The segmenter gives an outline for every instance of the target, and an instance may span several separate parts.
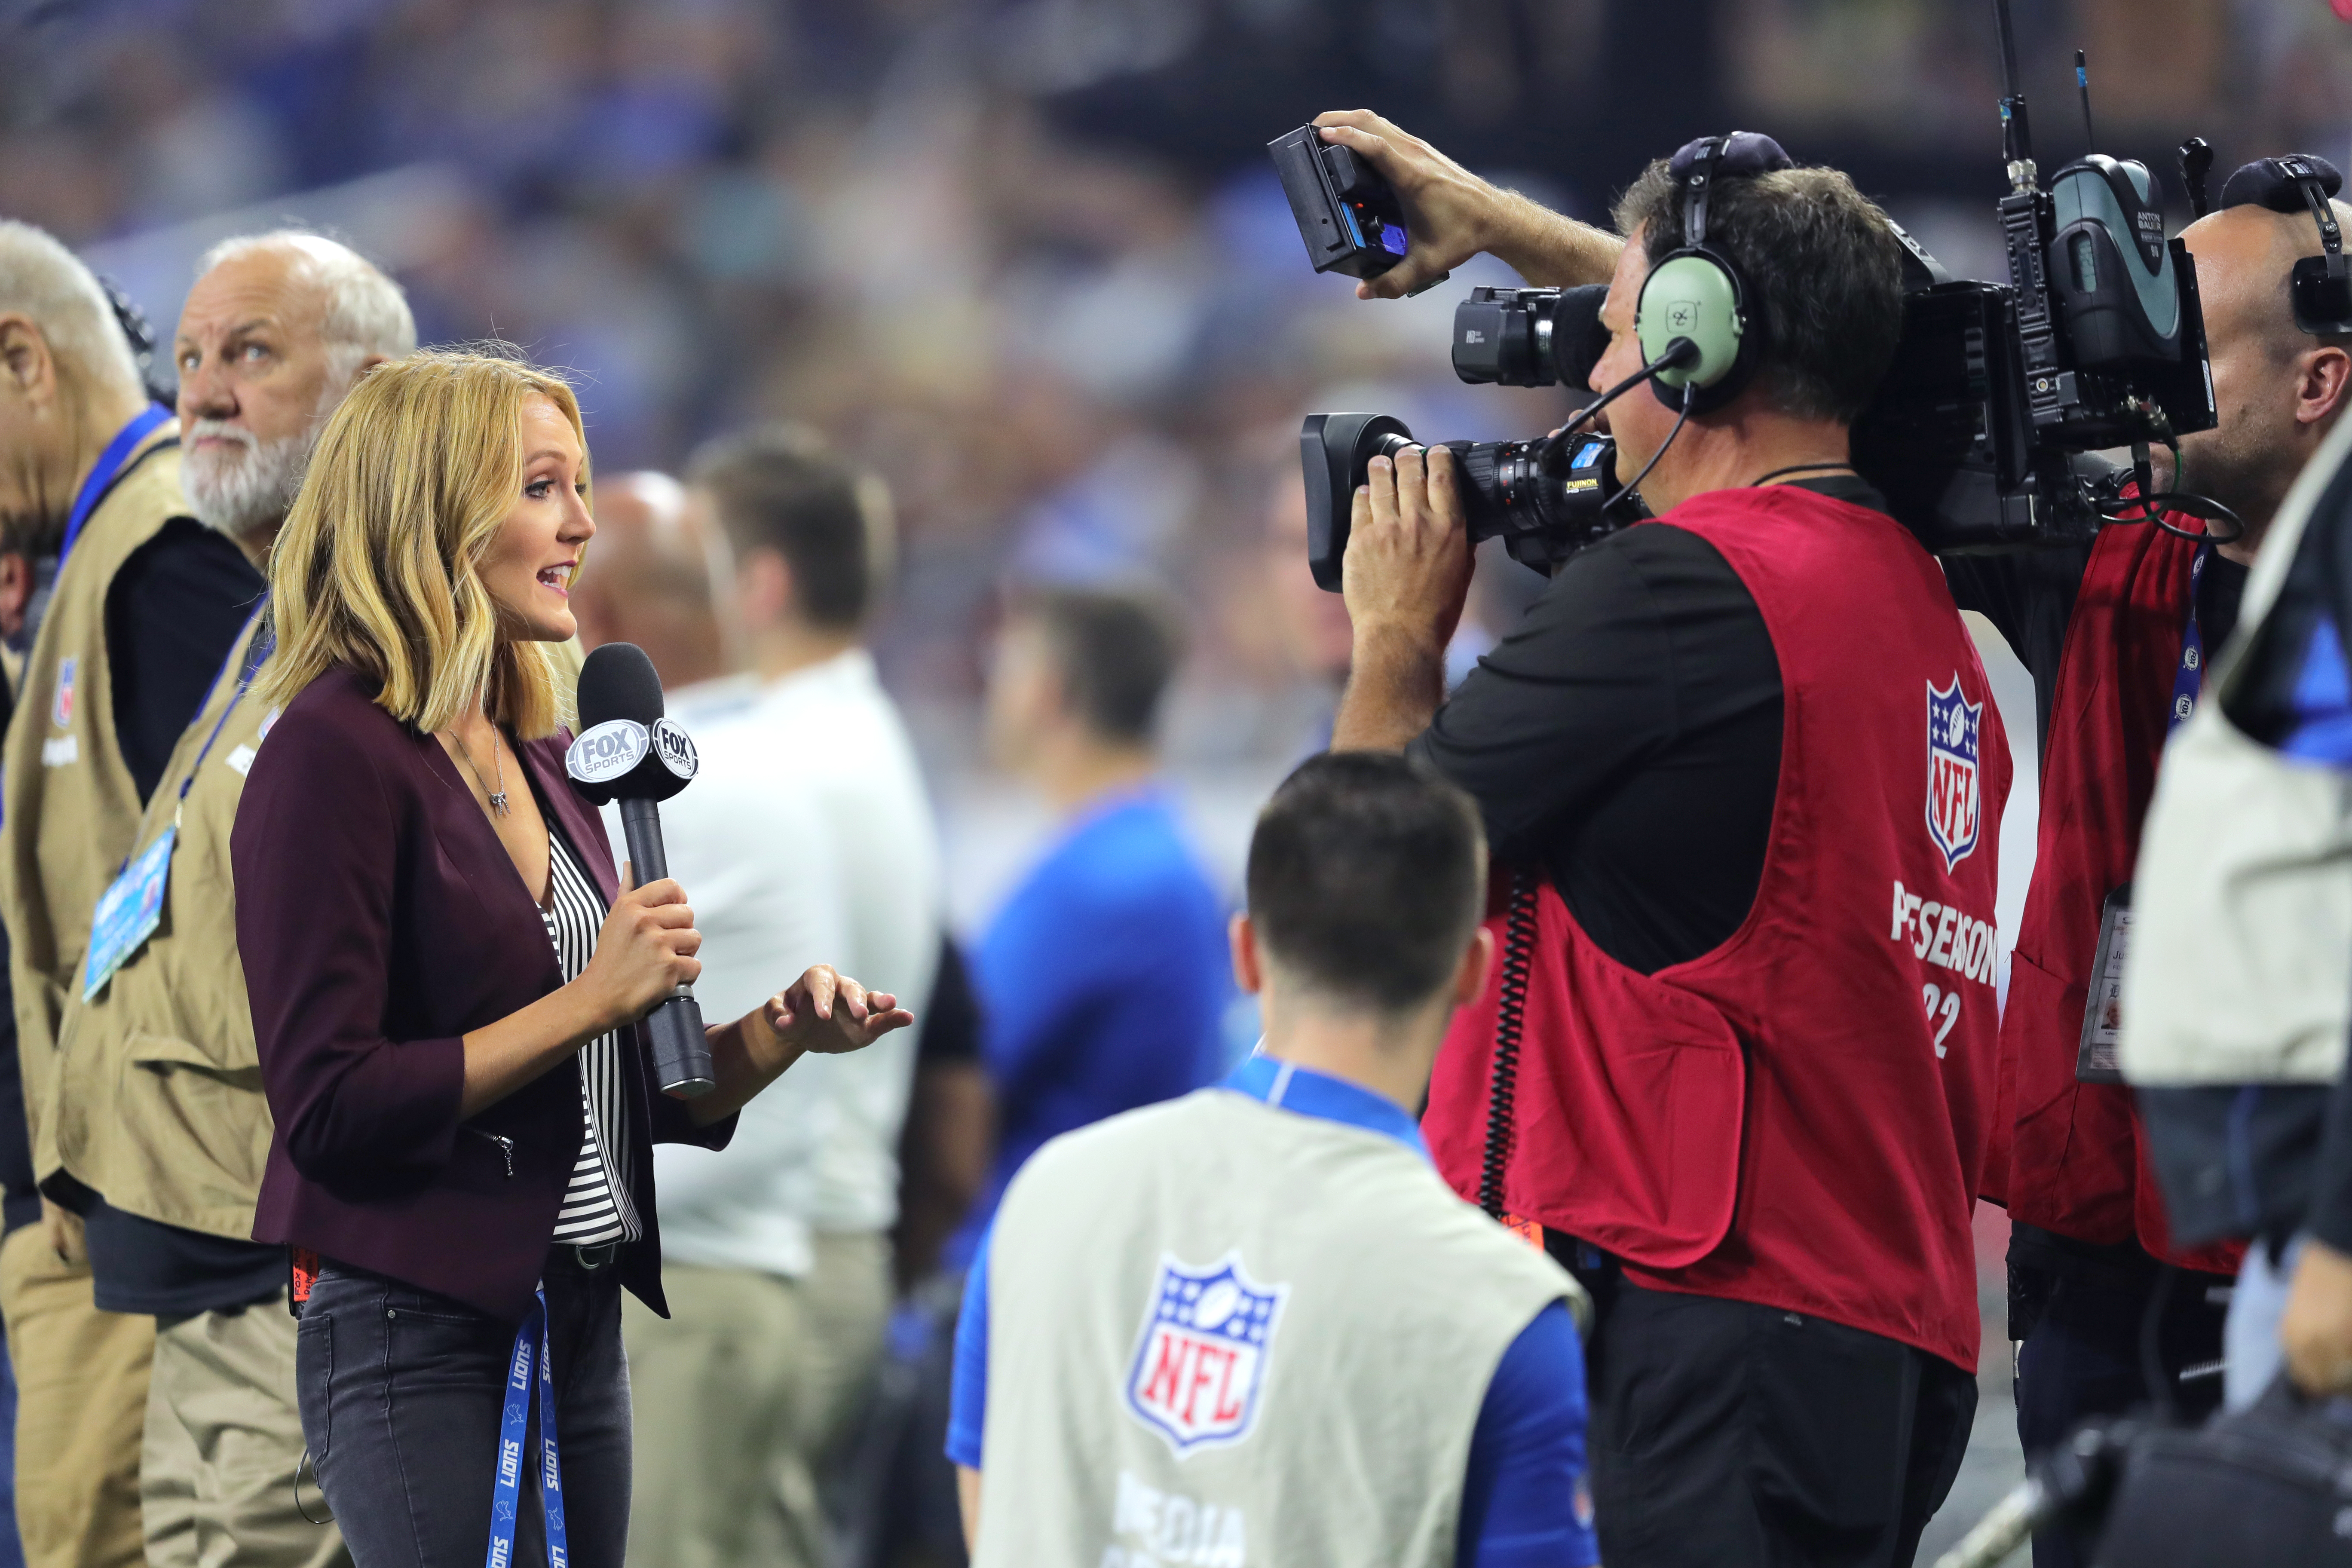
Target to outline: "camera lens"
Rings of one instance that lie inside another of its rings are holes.
[[[1512,558],[1548,574],[1576,551],[1643,515],[1637,499],[1622,492],[1614,470],[1615,442],[1605,436],[1572,437],[1555,451],[1550,438],[1497,443],[1444,442],[1455,461],[1467,531],[1473,542],[1500,537]],[[1301,454],[1308,499],[1309,562],[1319,585],[1336,593],[1352,519],[1353,498],[1375,457],[1395,458],[1417,443],[1402,422],[1388,416],[1356,414],[1308,415],[1301,432]]]

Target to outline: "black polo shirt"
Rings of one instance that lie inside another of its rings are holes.
[[[1643,974],[1698,957],[1727,941],[1743,922],[1760,886],[1779,779],[1783,715],[1783,684],[1769,631],[1748,589],[1712,543],[1671,523],[1628,528],[1570,557],[1512,632],[1484,658],[1408,749],[1475,797],[1496,855],[1539,865],[1587,934],[1610,956]],[[1799,482],[1801,488],[1883,511],[1885,498],[1858,477],[1832,476]]]

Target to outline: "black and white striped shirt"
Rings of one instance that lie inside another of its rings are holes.
[[[579,1051],[585,1130],[579,1157],[569,1178],[553,1232],[554,1242],[580,1246],[638,1239],[643,1230],[629,1194],[629,1144],[621,1044],[616,1034],[606,1033]],[[607,908],[561,832],[550,829],[551,907],[541,911],[565,984],[579,978],[592,954]]]

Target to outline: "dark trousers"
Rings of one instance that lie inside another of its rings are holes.
[[[481,1568],[488,1545],[503,1397],[517,1329],[448,1298],[330,1263],[320,1274],[299,1326],[296,1376],[302,1426],[320,1486],[358,1568]],[[570,1564],[574,1568],[622,1568],[631,1491],[631,1411],[615,1269],[583,1270],[569,1247],[552,1250],[545,1272]],[[541,1510],[536,1501],[540,1426],[535,1394],[513,1568],[533,1568],[546,1561]]]
[[[1883,1336],[1747,1302],[1643,1289],[1612,1275],[1595,1281],[1596,1326],[1588,1348],[1591,1468],[1601,1559],[1611,1568],[1908,1568],[1924,1528],[1949,1491],[1964,1456],[1978,1394],[1974,1378],[1959,1367]]]
[[[2021,1447],[2030,1458],[2061,1442],[2081,1423],[2094,1416],[2120,1415],[2156,1404],[2143,1371],[2142,1340],[2161,1276],[2135,1280],[2090,1280],[2012,1268],[2012,1295],[2021,1295],[2026,1321],[2017,1364],[2017,1415]],[[2179,1415],[2193,1425],[2218,1407],[2223,1386],[2219,1373],[2227,1296],[2210,1294],[2231,1284],[2224,1277],[2184,1270],[2175,1274],[2166,1294],[2157,1331],[2157,1352]],[[2083,1539],[2045,1530],[2033,1540],[2033,1568],[2076,1568],[2091,1559]],[[2205,1374],[2182,1382],[2182,1372],[2202,1369]]]

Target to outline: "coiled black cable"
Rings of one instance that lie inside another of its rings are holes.
[[[1538,885],[1533,873],[1522,868],[1513,871],[1497,1006],[1496,1033],[1491,1067],[1489,1110],[1478,1202],[1487,1215],[1499,1219],[1503,1213],[1503,1184],[1515,1130],[1513,1110],[1517,1061],[1522,1040],[1538,929]]]
[[[2145,444],[2134,448],[2131,467],[2119,468],[2093,489],[2093,509],[2103,524],[2151,523],[2162,531],[2200,543],[2229,543],[2243,538],[2246,524],[2231,509],[2212,498],[2176,489],[2156,489]],[[2183,529],[2167,519],[2167,511],[2177,511],[2200,520],[2200,531]],[[2171,452],[2176,483],[2181,468],[2178,442],[2165,441]],[[2120,491],[2126,481],[2134,484],[2139,493],[2126,498]],[[2226,523],[2231,531],[2217,532],[2212,524]]]

